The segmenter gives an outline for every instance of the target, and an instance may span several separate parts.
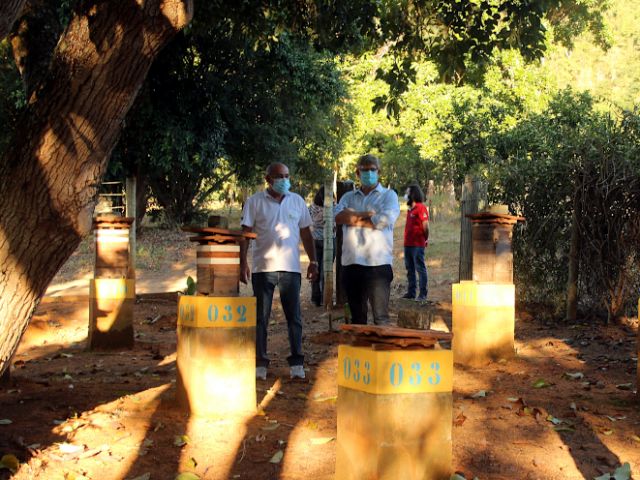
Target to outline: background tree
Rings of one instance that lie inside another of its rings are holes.
[[[622,112],[618,115],[597,112],[589,95],[576,95],[564,90],[554,98],[546,111],[535,115],[493,139],[496,145],[492,181],[494,199],[508,203],[513,211],[527,218],[526,226],[514,237],[514,260],[517,282],[523,298],[562,306],[564,299],[572,222],[576,220],[579,237],[579,281],[582,305],[595,313],[602,310],[610,320],[622,314],[629,301],[636,302],[629,294],[638,288],[638,270],[633,266],[638,238],[640,206],[640,172],[638,134],[639,116],[633,112]],[[580,207],[580,216],[571,218],[575,207]]]
[[[297,31],[264,41],[262,34],[250,32],[237,36],[227,18],[205,17],[214,13],[205,8],[192,27],[179,35],[159,57],[151,70],[145,86],[129,116],[120,142],[114,153],[111,168],[117,172],[125,170],[136,175],[141,186],[149,185],[151,194],[161,207],[169,224],[180,224],[196,220],[205,201],[232,177],[242,183],[252,183],[262,176],[265,165],[275,160],[286,162],[296,174],[294,178],[299,187],[307,184],[305,175],[314,182],[323,175],[317,169],[337,159],[342,137],[348,129],[337,127],[348,125],[344,105],[345,89],[332,56],[327,52],[317,52]]]
[[[191,18],[192,6],[189,0],[150,0],[143,3],[126,0],[115,2],[80,0],[56,43],[30,37],[34,34],[52,32],[56,29],[21,29],[16,32],[19,42],[12,40],[13,54],[24,78],[28,101],[0,162],[0,196],[4,199],[0,209],[0,332],[0,373],[4,370],[50,280],[89,231],[97,189],[128,112],[155,57],[161,49]],[[398,112],[395,96],[414,75],[412,59],[417,56],[434,59],[444,79],[460,79],[469,64],[481,64],[498,48],[513,46],[532,58],[544,51],[543,17],[561,7],[574,6],[574,2],[549,1],[524,3],[519,0],[497,0],[478,2],[377,2],[361,0],[342,2],[276,0],[269,2],[204,2],[199,6],[228,24],[233,35],[241,37],[250,32],[258,33],[256,43],[269,43],[288,30],[298,31],[312,44],[362,49],[387,42],[397,59],[387,73],[379,73],[391,83],[390,98],[377,101],[389,112]],[[3,29],[7,30],[23,7],[19,1],[10,1]],[[51,16],[48,27],[59,20]],[[52,44],[56,44],[52,53],[46,53]]]

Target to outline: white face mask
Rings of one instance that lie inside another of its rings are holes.
[[[403,198],[405,201],[409,201],[409,196],[408,194],[404,194]]]

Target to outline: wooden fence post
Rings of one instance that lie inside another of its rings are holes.
[[[459,269],[459,280],[472,280],[472,231],[471,220],[465,215],[477,213],[487,205],[487,185],[481,180],[476,178],[472,175],[466,175],[461,194],[461,223],[460,246]]]
[[[136,181],[136,177],[127,177],[125,185],[125,217],[131,217],[135,219],[129,231],[129,260],[130,268],[128,278],[135,279],[136,263],[136,250],[137,246],[136,242],[137,216],[137,209],[136,205],[137,195],[136,189],[137,185]]]
[[[575,322],[577,315],[578,293],[579,261],[580,242],[579,221],[580,223],[581,207],[578,188],[574,192],[570,242],[566,304],[566,321],[571,322]]]
[[[324,207],[323,218],[324,222],[323,239],[323,263],[322,267],[323,273],[323,302],[325,311],[331,312],[333,308],[334,276],[333,276],[334,232],[333,226],[334,224],[334,206],[333,197],[335,178],[326,178],[324,185]]]
[[[433,205],[433,199],[435,195],[435,184],[434,180],[429,180],[427,185],[426,196],[427,205],[429,216],[429,222],[434,221],[438,218],[439,213]]]

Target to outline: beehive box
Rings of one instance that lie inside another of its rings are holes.
[[[98,279],[90,280],[89,329],[88,341],[90,349],[108,349],[131,348],[134,342],[133,319],[133,308],[135,300],[135,280],[121,278],[119,279]]]
[[[253,415],[256,410],[255,370],[256,297],[224,297],[190,296],[182,295],[179,300],[178,308],[177,357],[177,401],[193,415],[212,417]]]
[[[452,286],[452,312],[453,338],[453,346],[454,362],[474,366],[480,366],[490,361],[513,356],[514,352],[515,304],[515,289],[513,284],[476,282],[472,281],[463,281]]]
[[[371,348],[340,345],[338,352],[337,449],[336,480],[378,479],[383,480],[445,480],[451,473],[452,451],[452,388],[453,356],[450,350],[375,350]]]

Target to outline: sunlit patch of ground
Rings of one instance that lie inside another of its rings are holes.
[[[0,420],[11,420],[0,425],[0,454],[15,454],[22,464],[14,479],[62,479],[128,480],[149,474],[151,480],[174,479],[178,472],[193,471],[203,479],[298,480],[332,478],[336,452],[336,349],[341,337],[331,332],[323,309],[310,304],[309,282],[303,281],[302,300],[307,377],[305,381],[288,380],[286,323],[276,294],[269,339],[272,362],[267,380],[257,382],[257,401],[268,397],[262,412],[241,421],[226,419],[191,419],[175,402],[176,296],[142,296],[134,307],[136,342],[133,350],[109,352],[85,351],[88,322],[88,297],[42,303],[12,363],[12,384],[0,391]],[[533,312],[519,312],[516,327],[517,356],[477,368],[457,367],[454,372],[452,469],[486,480],[581,480],[612,472],[620,463],[629,462],[635,476],[640,472],[640,408],[634,392],[637,362],[635,325],[609,327],[586,325],[573,328],[548,323]],[[433,243],[426,252],[429,263],[429,298],[439,303],[428,307],[399,298],[406,286],[403,261],[399,254],[394,261],[395,276],[391,305],[394,314],[400,308],[435,308],[434,328],[447,331],[451,326],[451,282],[457,275],[457,243],[433,258],[428,255],[444,251],[446,239],[455,235],[454,224],[432,224]],[[195,263],[194,247],[178,235],[152,250],[163,259],[145,258],[138,278],[152,273],[172,291],[186,277],[182,267]],[[400,254],[402,227],[396,228],[396,253]],[[180,258],[173,246],[179,240],[185,254]],[[241,295],[251,295],[251,286],[241,286]],[[0,470],[0,479],[7,480],[10,472]],[[337,324],[343,309],[334,311]],[[164,237],[160,234],[152,236],[159,243]]]

